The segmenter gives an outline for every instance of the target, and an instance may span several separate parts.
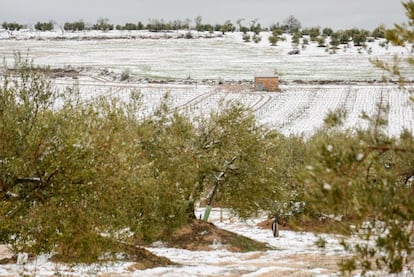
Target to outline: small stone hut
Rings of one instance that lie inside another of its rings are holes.
[[[254,83],[256,92],[257,91],[267,91],[272,92],[279,91],[279,78],[276,74],[272,73],[259,73],[261,74],[256,74]]]

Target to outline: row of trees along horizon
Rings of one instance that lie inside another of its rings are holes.
[[[346,35],[350,34],[355,37],[357,35],[363,37],[384,38],[384,33],[385,27],[380,25],[371,31],[363,29],[354,28],[334,31],[334,29],[327,27],[323,28],[319,27],[302,28],[301,22],[293,16],[290,16],[284,20],[282,24],[278,23],[272,25],[268,27],[262,27],[257,18],[245,24],[245,19],[238,19],[235,24],[228,20],[221,24],[203,24],[200,16],[194,20],[195,25],[191,25],[191,19],[184,20],[164,21],[165,20],[150,19],[147,25],[141,22],[135,23],[126,23],[123,25],[116,25],[109,23],[109,20],[102,18],[97,20],[96,24],[87,24],[82,20],[71,22],[66,22],[60,29],[71,32],[75,31],[94,30],[106,31],[115,30],[148,30],[153,32],[179,30],[191,30],[203,32],[212,32],[216,31],[222,33],[239,31],[245,33],[251,32],[258,34],[263,31],[270,31],[280,33],[289,33],[296,36],[310,35],[311,39],[321,36],[333,36],[339,40],[344,40]],[[33,26],[34,30],[41,31],[52,31],[56,28],[57,24],[52,21],[46,22],[38,22]],[[14,22],[3,22],[2,26],[4,30],[13,31],[17,31],[28,26]]]
[[[83,103],[76,86],[57,92],[46,72],[16,54],[14,68],[3,67],[0,89],[0,242],[9,244],[15,253],[24,252],[35,255],[53,252],[54,260],[73,263],[102,261],[102,256],[115,261],[128,245],[159,240],[168,241],[173,231],[192,222],[196,205],[206,199],[211,204],[229,209],[236,215],[246,218],[263,213],[275,215],[295,226],[324,224],[328,231],[361,237],[352,245],[343,240],[342,245],[355,255],[341,261],[340,268],[344,274],[360,269],[363,275],[369,270],[384,269],[392,273],[398,273],[410,268],[414,259],[414,136],[407,130],[398,137],[388,137],[383,130],[387,116],[387,107],[379,106],[374,116],[362,115],[369,123],[366,129],[355,128],[346,130],[342,127],[347,112],[340,110],[331,112],[325,119],[325,125],[310,138],[287,136],[259,124],[251,112],[239,104],[227,104],[204,118],[191,118],[168,108],[168,97],[151,116],[140,118],[141,96],[138,91],[131,91],[129,101],[100,98],[93,102]],[[386,38],[395,44],[403,46],[414,41],[413,23],[385,31]],[[404,87],[404,79],[401,66],[413,66],[412,53],[395,60],[396,64],[391,65],[377,59],[373,62],[391,76],[397,76]],[[414,22],[414,1],[404,3],[410,22]]]

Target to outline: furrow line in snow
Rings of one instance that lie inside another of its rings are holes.
[[[176,107],[176,110],[184,110],[188,108],[188,107],[195,106],[199,104],[203,101],[219,93],[220,92],[216,90],[218,89],[213,90],[213,91],[205,93],[198,95],[185,103]]]
[[[299,121],[299,120],[307,117],[311,108],[315,101],[315,95],[316,95],[314,90],[311,91],[307,93],[302,93],[302,95],[306,95],[301,104],[295,108],[293,112],[289,113],[283,125],[281,126],[283,131],[287,131],[290,133],[298,134],[303,133],[304,126],[299,126],[299,128],[294,128],[295,122]]]
[[[261,95],[261,99],[252,106],[251,109],[255,112],[257,112],[261,110],[272,101],[272,96],[268,95]]]
[[[113,90],[109,90],[103,93],[104,94],[97,95],[93,97],[86,99],[85,99],[79,104],[81,105],[85,105],[89,104],[93,102],[99,97],[110,98],[114,96],[120,92],[123,89],[118,87]]]

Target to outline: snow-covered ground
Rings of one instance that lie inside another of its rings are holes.
[[[258,43],[250,42],[243,42],[242,33],[227,33],[220,38],[220,33],[215,33],[213,38],[205,38],[211,34],[192,32],[197,39],[173,38],[182,36],[182,32],[152,33],[141,31],[82,32],[78,33],[42,32],[15,31],[12,36],[4,30],[0,35],[0,56],[11,61],[14,51],[28,52],[34,58],[35,63],[57,67],[71,66],[93,68],[105,68],[109,70],[121,72],[128,69],[132,75],[143,78],[185,79],[189,77],[195,79],[213,79],[250,80],[259,72],[278,72],[283,80],[340,80],[344,81],[355,80],[380,80],[382,76],[381,70],[376,69],[368,59],[378,58],[390,61],[395,53],[404,56],[408,55],[406,48],[391,46],[381,47],[382,39],[367,43],[366,49],[353,46],[352,41],[346,45],[341,45],[334,55],[331,51],[312,42],[303,49],[300,44],[300,55],[287,55],[293,47],[290,35],[284,34],[286,40],[278,42],[277,46],[270,46],[268,39],[270,32],[261,33],[262,40]],[[121,37],[123,39],[103,39],[101,38]],[[82,39],[98,37],[102,39]],[[129,36],[134,38],[123,38]]]
[[[360,117],[364,111],[367,115],[375,115],[378,103],[389,107],[387,120],[389,124],[385,131],[390,136],[398,136],[404,128],[414,134],[414,104],[409,99],[409,93],[394,85],[376,84],[363,84],[335,85],[289,84],[281,85],[281,92],[260,92],[254,91],[251,84],[216,85],[175,83],[165,84],[157,84],[111,81],[101,77],[97,80],[89,77],[81,77],[78,81],[81,94],[85,102],[93,101],[97,97],[118,97],[127,101],[130,92],[134,90],[141,91],[143,98],[143,105],[141,111],[141,116],[147,116],[156,109],[165,94],[169,93],[169,103],[171,107],[192,117],[202,115],[207,115],[211,110],[218,109],[221,101],[239,102],[252,110],[261,124],[274,128],[287,135],[291,134],[308,136],[313,134],[323,125],[326,115],[330,112],[340,109],[346,111],[345,128],[366,127],[368,122]],[[73,80],[56,80],[56,85],[61,88],[71,85]]]
[[[247,276],[251,277],[262,276],[338,276],[337,262],[348,255],[338,243],[338,238],[332,235],[324,235],[320,237],[310,233],[300,233],[289,231],[280,231],[280,237],[276,238],[272,236],[272,231],[268,229],[262,229],[256,226],[263,218],[258,218],[254,220],[241,221],[224,211],[214,208],[209,219],[217,226],[268,244],[274,249],[261,252],[233,253],[222,249],[219,243],[211,245],[211,251],[193,251],[163,247],[161,241],[148,248],[154,254],[166,257],[179,264],[179,266],[165,267],[143,270],[134,269],[132,261],[113,264],[69,267],[65,265],[50,262],[45,255],[24,264],[14,264],[0,265],[0,276],[17,276],[25,274],[39,276],[54,276],[59,273],[63,276],[176,276]],[[321,248],[315,244],[321,237],[326,240],[326,248]],[[202,213],[202,209],[197,212]]]
[[[347,111],[346,127],[363,126],[367,124],[360,117],[362,111],[372,114],[379,102],[390,105],[388,116],[389,126],[386,132],[392,136],[399,135],[403,128],[414,131],[414,108],[408,99],[407,93],[400,91],[397,87],[376,82],[385,74],[371,63],[369,59],[391,60],[395,54],[405,57],[410,54],[407,49],[390,45],[382,46],[383,40],[368,42],[365,48],[353,46],[352,42],[342,46],[332,55],[332,50],[318,46],[312,42],[297,55],[287,54],[293,47],[290,35],[284,34],[286,40],[278,42],[277,46],[270,46],[268,39],[270,32],[261,33],[262,40],[258,43],[242,41],[242,33],[228,33],[223,36],[217,32],[213,34],[192,31],[195,39],[180,38],[188,31],[150,33],[146,31],[120,31],[100,32],[94,31],[67,33],[57,32],[37,32],[23,31],[10,33],[5,31],[0,31],[0,57],[4,57],[11,64],[15,52],[28,53],[35,63],[41,65],[49,65],[53,68],[73,67],[81,70],[81,77],[77,80],[86,99],[90,101],[99,95],[127,95],[129,90],[136,88],[142,92],[144,97],[144,108],[141,115],[150,114],[167,91],[171,96],[171,105],[194,116],[216,107],[220,99],[239,101],[252,108],[260,122],[277,129],[286,134],[313,134],[322,124],[327,112],[340,108]],[[248,84],[258,72],[273,72],[276,70],[280,74],[282,93],[265,93],[253,92],[251,86],[230,87],[210,85],[205,81],[231,80]],[[127,82],[114,82],[110,75],[100,75],[103,71],[119,75],[127,71],[133,81]],[[301,81],[329,81],[330,85],[297,84]],[[147,79],[155,79],[176,82],[167,84],[148,84]],[[71,84],[58,79],[61,86]],[[410,71],[407,76],[413,76],[414,70]]]
[[[136,268],[133,262],[121,262],[101,264],[72,266],[51,262],[46,254],[29,261],[22,259],[23,263],[0,265],[0,277],[31,276],[61,276],[82,277],[86,276],[119,277],[133,276],[142,277],[175,277],[228,276],[261,277],[279,276],[298,277],[307,276],[330,277],[340,276],[338,264],[342,259],[350,258],[351,254],[345,251],[339,242],[344,239],[349,243],[356,242],[356,237],[343,237],[339,235],[331,235],[323,234],[317,235],[306,232],[280,231],[280,237],[273,237],[272,230],[259,227],[256,225],[267,218],[263,217],[243,221],[233,216],[225,210],[216,208],[212,210],[209,221],[219,227],[267,244],[272,250],[241,253],[228,252],[220,243],[212,243],[210,251],[192,251],[181,249],[165,247],[162,242],[157,242],[147,249],[156,255],[166,257],[180,265],[141,270]],[[376,271],[374,276],[385,277],[405,277],[412,276],[412,272],[407,272],[397,275],[391,275],[383,271]],[[8,256],[4,246],[0,245],[0,258]],[[326,242],[324,247],[317,246],[322,239]],[[204,209],[198,209],[196,214],[202,214]],[[360,276],[356,271],[355,277]]]

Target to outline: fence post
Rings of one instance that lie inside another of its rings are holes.
[[[272,223],[272,229],[274,238],[275,237],[279,237],[279,230],[278,221],[278,217],[276,214]]]
[[[211,205],[207,205],[204,213],[203,221],[208,221],[209,216],[212,208]]]

